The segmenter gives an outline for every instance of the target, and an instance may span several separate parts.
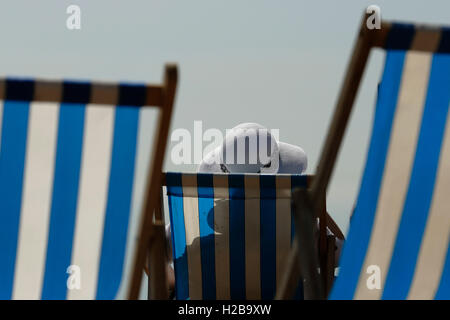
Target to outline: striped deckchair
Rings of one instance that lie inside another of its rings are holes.
[[[0,79],[0,125],[1,129],[0,146],[0,299],[115,299],[124,277],[125,256],[134,256],[133,273],[128,298],[137,298],[147,251],[141,242],[148,243],[148,234],[141,232],[139,237],[129,235],[130,212],[140,208],[132,208],[133,199],[140,193],[136,184],[137,176],[135,166],[144,146],[138,142],[141,106],[157,106],[161,108],[153,149],[152,166],[145,169],[151,177],[145,183],[148,191],[144,196],[144,214],[140,216],[147,226],[152,217],[145,217],[157,201],[162,165],[175,91],[177,72],[175,66],[166,66],[164,85],[115,84],[62,81],[58,82],[17,79]]]
[[[385,67],[379,88],[371,139],[357,203],[351,219],[350,229],[341,262],[339,275],[330,297],[334,299],[450,299],[450,250],[449,246],[450,224],[450,28],[416,26],[411,24],[383,23],[380,31],[366,30],[364,21],[353,59],[348,72],[348,79],[355,79],[355,69],[360,69],[361,73],[371,47],[379,47],[386,50]],[[334,120],[330,136],[342,133],[348,120],[343,118]],[[337,115],[344,110],[349,114],[353,98],[348,98],[348,82],[342,94],[348,102],[338,106]],[[340,140],[331,141],[339,146]]]
[[[312,177],[300,175],[213,174],[166,173],[164,186],[166,184],[172,234],[172,246],[175,274],[175,290],[177,299],[273,299],[282,278],[284,267],[294,234],[294,226],[291,214],[291,189],[297,187],[306,187]],[[301,282],[297,289],[297,298],[302,298],[303,294]]]

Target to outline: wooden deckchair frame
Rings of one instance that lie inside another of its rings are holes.
[[[138,299],[143,274],[146,263],[147,254],[160,254],[161,247],[151,246],[153,238],[161,238],[161,226],[160,203],[160,196],[162,173],[162,167],[165,154],[168,136],[177,86],[178,74],[176,65],[166,65],[164,76],[164,80],[162,86],[155,87],[154,95],[159,97],[159,103],[153,103],[151,104],[160,108],[157,125],[156,134],[154,140],[151,166],[148,173],[144,195],[144,203],[139,224],[138,243],[135,250],[131,276],[127,297],[133,300]]]
[[[333,170],[354,102],[370,51],[376,42],[384,43],[386,25],[384,23],[381,29],[368,30],[365,25],[367,19],[365,14],[360,25],[359,33],[346,74],[335,109],[316,172],[316,176],[309,190],[301,190],[292,196],[302,202],[302,208],[297,208],[296,213],[301,212],[301,217],[296,217],[296,221],[307,222],[303,225],[298,225],[306,230],[311,224],[311,218],[315,216],[323,219],[320,208],[321,200],[325,196],[329,181]],[[287,299],[293,294],[288,285],[300,277],[300,273],[306,273],[311,265],[315,268],[320,266],[322,270],[327,269],[326,254],[327,239],[322,236],[319,240],[319,261],[313,256],[305,255],[299,256],[300,252],[308,252],[308,248],[312,245],[307,239],[294,238],[297,245],[292,248],[282,285],[277,293],[277,299]],[[330,272],[322,272],[320,278],[315,277],[315,272],[302,275],[309,278],[317,285],[307,294],[306,298],[311,299],[322,298],[329,290],[331,285],[324,275]],[[310,243],[302,242],[303,239]]]
[[[315,177],[310,189],[306,190],[295,190],[293,197],[301,207],[296,210],[296,220],[308,222],[300,227],[305,228],[312,217],[321,215],[320,207],[331,177],[354,103],[367,62],[370,53],[373,48],[385,48],[386,41],[392,25],[390,22],[382,21],[380,29],[367,29],[366,24],[369,15],[364,13],[360,26],[359,32],[340,92],[332,119],[321,154]],[[298,245],[293,247],[290,253],[290,264],[287,265],[283,285],[277,293],[277,297],[281,299],[289,297],[288,284],[297,278],[300,273],[306,273],[310,280],[315,283],[309,294],[309,298],[316,299],[326,298],[331,290],[332,279],[325,277],[329,272],[322,273],[321,278],[308,272],[309,265],[298,266],[297,260],[316,265],[317,257],[306,256],[302,253],[309,251],[305,247],[311,246],[311,243],[301,243],[301,239],[297,238]],[[326,267],[326,255],[327,239],[321,238],[319,263],[321,268]],[[430,34],[439,30],[427,27],[423,27]],[[413,49],[419,51],[431,51],[427,48],[419,47]]]

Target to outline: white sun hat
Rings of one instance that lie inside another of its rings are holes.
[[[230,130],[227,134],[222,144],[214,150],[207,154],[198,168],[198,172],[206,172],[215,173],[219,172],[232,173],[250,173],[273,174],[278,173],[301,174],[307,169],[307,158],[305,153],[302,148],[286,143],[277,141],[268,129],[261,125],[256,123],[242,123]]]

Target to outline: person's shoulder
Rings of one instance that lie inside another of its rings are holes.
[[[280,165],[278,173],[288,173],[292,174],[299,173],[299,174],[305,172],[307,168],[307,157],[305,151],[300,147],[283,142],[279,142]]]

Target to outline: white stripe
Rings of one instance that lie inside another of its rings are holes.
[[[44,103],[31,103],[30,108],[29,124],[27,141],[22,204],[14,282],[13,299],[40,299],[41,295],[43,277],[44,273],[52,192],[55,154],[59,108],[56,104]]]
[[[291,176],[277,176],[276,181],[276,258],[276,279],[277,289],[281,282],[291,244],[291,198],[284,197],[288,189],[290,195],[291,187]]]
[[[229,199],[228,180],[226,175],[213,175],[214,193],[214,219],[215,241],[215,261],[216,283],[216,299],[230,299],[230,267],[229,244]]]
[[[81,289],[68,290],[68,299],[94,299],[96,294],[99,262],[102,242],[104,221],[109,180],[115,107],[101,107],[89,105],[86,108],[86,115],[82,157],[81,173],[77,208],[77,212],[72,259],[71,263],[80,267],[81,275]]]
[[[446,131],[441,149],[441,153],[432,202],[427,223],[422,242],[412,283],[409,293],[408,299],[433,299],[438,288],[440,281],[445,261],[450,233],[450,199],[449,195],[450,185],[450,111],[447,117],[447,122]]]
[[[419,52],[409,52],[406,56],[401,85],[392,130],[390,143],[388,151],[372,233],[365,260],[354,299],[379,299],[382,293],[391,258],[405,199],[409,184],[410,178],[422,116],[428,82],[432,54]],[[379,266],[381,273],[381,289],[368,289],[367,282],[370,274],[366,273],[367,268],[372,265]]]
[[[200,238],[198,204],[198,200],[196,182],[196,175],[183,175],[182,177],[183,193],[191,194],[194,196],[183,196],[184,217],[185,223],[186,245],[186,250],[188,263],[189,283],[189,295],[190,299],[202,299],[202,274],[201,261]]]
[[[260,197],[259,176],[245,176],[244,184],[245,186],[245,259],[246,299],[252,300],[261,299],[261,286],[260,263]]]

